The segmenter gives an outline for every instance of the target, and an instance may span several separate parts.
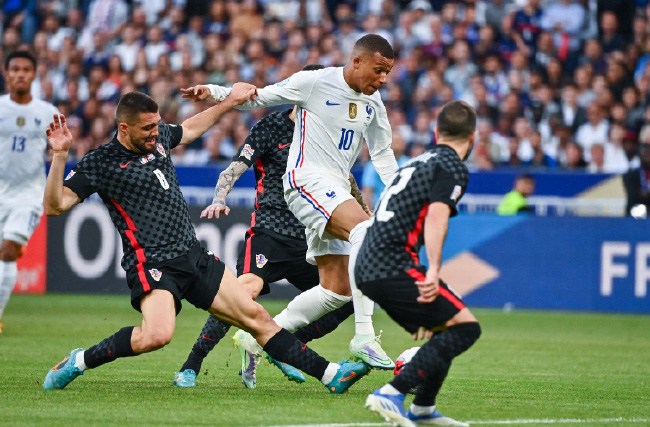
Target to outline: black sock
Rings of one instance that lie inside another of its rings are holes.
[[[277,360],[291,365],[311,376],[321,380],[329,364],[329,362],[301,342],[292,334],[285,329],[282,329],[267,342],[263,349],[273,358]]]
[[[441,384],[449,369],[452,359],[466,350],[479,338],[481,331],[478,322],[470,322],[452,326],[443,332],[435,335],[431,340],[424,344],[411,360],[394,379],[390,384],[400,392],[406,394],[410,389],[423,383],[428,383],[422,393],[415,394],[418,401],[429,400],[434,401]],[[424,391],[428,394],[435,391],[435,395],[425,395]],[[436,388],[435,384],[440,384]]]
[[[438,394],[449,371],[450,365],[448,365],[446,369],[436,374],[429,380],[423,382],[418,385],[415,398],[413,404],[420,406],[431,406],[435,405],[435,401]]]
[[[317,320],[295,331],[294,334],[301,342],[306,343],[310,342],[311,340],[318,339],[333,331],[344,321],[354,313],[354,307],[352,301],[350,301],[339,308],[326,314]]]
[[[183,365],[180,371],[184,371],[191,368],[197,374],[201,373],[200,372],[203,360],[215,346],[226,334],[230,328],[229,324],[220,320],[210,314],[207,320],[185,363]]]
[[[130,357],[136,355],[131,346],[131,338],[134,327],[125,327],[118,331],[118,332],[86,350],[84,354],[84,361],[87,367],[91,369],[97,367],[121,357]]]

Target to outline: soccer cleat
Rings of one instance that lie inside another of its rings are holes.
[[[248,351],[248,348],[255,347],[249,341],[254,340],[251,335],[242,330],[238,330],[233,337],[234,345],[239,351],[241,359],[241,368],[238,374],[242,376],[242,382],[246,388],[256,388],[256,369],[261,357],[261,351],[255,352]],[[259,348],[259,344],[255,343]]]
[[[196,379],[197,375],[193,369],[187,369],[183,371],[175,374],[173,384],[179,387],[196,387]]]
[[[468,423],[461,422],[445,416],[435,409],[432,414],[419,416],[413,414],[409,411],[407,414],[408,418],[418,424],[425,425],[454,426],[461,427],[469,427]]]
[[[47,390],[58,389],[63,389],[78,376],[84,374],[84,372],[75,366],[75,358],[78,353],[85,350],[78,348],[71,351],[69,355],[50,370],[46,376],[43,386],[43,389]]]
[[[374,368],[387,370],[391,370],[395,368],[395,364],[381,347],[381,340],[380,342],[381,332],[380,335],[369,340],[364,340],[364,338],[357,339],[356,335],[350,343],[349,348],[350,353],[354,359],[362,361]]]
[[[332,394],[340,394],[346,392],[350,387],[364,376],[369,373],[370,369],[368,365],[362,362],[350,362],[346,360],[346,361],[339,363],[340,366],[332,381],[326,385]]]
[[[267,354],[266,353],[266,357],[268,361],[280,369],[284,375],[284,376],[288,377],[289,381],[293,381],[299,383],[304,383],[306,380],[304,375],[296,368],[290,365],[276,360]]]
[[[382,394],[379,388],[367,397],[365,407],[372,411],[377,413],[394,426],[405,427],[415,427],[416,425],[408,418],[404,408],[405,394],[394,395]]]

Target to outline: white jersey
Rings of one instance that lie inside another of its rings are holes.
[[[9,95],[2,95],[0,99],[0,146],[2,154],[0,158],[0,204],[5,205],[15,205],[41,207],[45,188],[45,169],[44,156],[47,145],[46,130],[53,119],[53,114],[58,114],[58,110],[52,104],[35,98],[29,104],[18,104],[11,100]]]
[[[286,172],[300,182],[313,174],[324,175],[339,179],[342,184],[347,185],[350,171],[361,149],[363,139],[367,142],[372,160],[383,182],[388,184],[398,167],[391,148],[392,135],[385,108],[378,92],[370,96],[353,91],[343,78],[343,68],[332,67],[314,71],[302,71],[279,83],[258,90],[258,96],[255,101],[249,101],[236,108],[245,110],[276,105],[289,104],[297,104],[296,121]]]

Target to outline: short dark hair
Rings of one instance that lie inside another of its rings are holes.
[[[322,69],[326,68],[322,65],[320,64],[311,64],[304,66],[302,69],[302,71],[313,71]]]
[[[443,106],[438,115],[437,124],[438,135],[440,140],[446,140],[451,142],[468,140],[474,132],[476,128],[476,112],[470,105],[462,101],[455,100],[447,103]]]
[[[6,70],[8,70],[10,61],[16,58],[23,58],[27,59],[32,62],[35,71],[36,69],[37,62],[34,55],[27,51],[23,50],[19,50],[10,53],[5,59],[4,68]]]
[[[532,175],[528,173],[521,173],[516,176],[516,181],[523,180],[531,181],[535,181],[535,177]]]
[[[126,123],[131,124],[137,121],[139,114],[144,113],[155,113],[159,110],[157,103],[149,96],[141,92],[134,91],[128,93],[121,97],[116,109],[116,119],[117,123]]]
[[[367,34],[359,39],[354,46],[353,51],[364,51],[373,54],[377,52],[382,56],[388,59],[394,59],[394,52],[392,47],[388,41],[381,36],[376,34]]]

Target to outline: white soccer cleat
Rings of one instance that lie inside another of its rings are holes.
[[[386,353],[381,346],[380,335],[376,337],[371,337],[355,336],[350,343],[349,349],[350,353],[353,358],[364,362],[373,368],[387,370],[391,370],[395,368],[395,364]]]
[[[409,411],[406,416],[412,421],[419,425],[427,425],[448,426],[465,427],[469,427],[470,425],[464,422],[458,421],[444,415],[435,409],[432,414],[428,415],[418,416],[413,414]]]

